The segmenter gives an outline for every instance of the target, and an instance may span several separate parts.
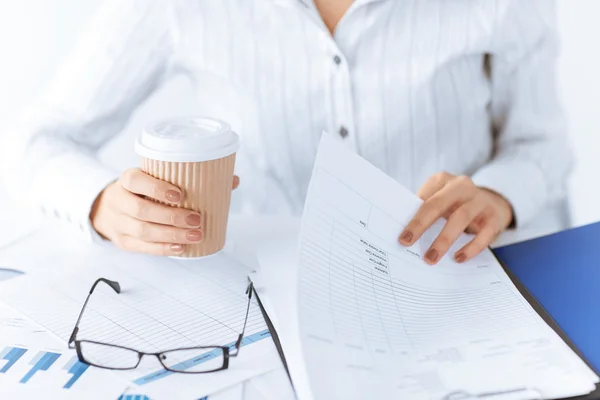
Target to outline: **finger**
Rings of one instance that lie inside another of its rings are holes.
[[[142,221],[132,218],[128,218],[123,224],[123,229],[122,234],[140,239],[146,242],[159,243],[188,244],[192,244],[200,242],[203,238],[203,233],[198,229],[187,229],[158,224]]]
[[[455,260],[460,263],[467,261],[479,254],[491,244],[501,232],[501,229],[494,224],[489,223],[468,243],[455,254]]]
[[[233,180],[233,189],[235,189],[239,186],[240,182],[240,178],[238,176],[234,175]]]
[[[427,200],[437,192],[443,188],[454,176],[450,174],[445,172],[440,172],[430,177],[420,188],[417,193],[420,198],[425,201]]]
[[[156,200],[172,204],[179,204],[182,199],[182,192],[177,186],[153,177],[143,172],[138,168],[133,168],[125,171],[119,179],[119,183],[128,191],[136,194],[146,196]]]
[[[449,209],[454,207],[471,199],[476,193],[475,186],[461,178],[456,178],[446,185],[439,191],[426,201],[423,204],[401,234],[399,240],[402,245],[409,246],[419,239],[424,232],[437,220],[445,214]]]
[[[454,211],[449,217],[447,222],[441,232],[429,248],[425,253],[425,261],[430,264],[436,264],[447,252],[452,245],[466,229],[469,225],[485,208],[485,204],[483,201],[473,200],[463,204]]]
[[[466,232],[472,234],[476,234],[480,232],[482,230],[485,225],[487,220],[485,215],[484,214],[480,214],[470,223],[466,230]]]
[[[201,215],[197,212],[175,207],[171,207],[148,200],[122,189],[123,192],[118,201],[114,206],[118,212],[134,218],[143,221],[183,228],[197,228],[201,226],[202,220]]]
[[[121,236],[115,242],[119,248],[131,252],[142,253],[160,256],[178,256],[182,254],[185,249],[185,246],[181,244],[161,243],[154,243],[148,242],[129,236]]]

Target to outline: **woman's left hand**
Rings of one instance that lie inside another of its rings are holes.
[[[464,262],[477,255],[492,243],[498,235],[510,225],[513,218],[513,213],[511,205],[504,197],[493,191],[476,186],[470,178],[465,176],[456,176],[442,172],[431,177],[419,190],[418,195],[425,201],[414,217],[401,234],[399,240],[402,245],[409,246],[416,242],[427,229],[437,220],[442,217],[446,218],[447,222],[439,235],[425,253],[425,261],[430,264],[435,264],[444,256],[450,247],[464,231],[475,234],[475,238],[453,255],[456,262]]]

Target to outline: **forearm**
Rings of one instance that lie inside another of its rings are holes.
[[[99,162],[93,149],[64,139],[42,129],[27,132],[17,129],[7,133],[6,142],[2,147],[2,167],[3,177],[10,195],[18,204],[26,206],[47,218],[69,223],[82,232],[89,238],[91,234],[89,220],[90,209],[97,195],[112,181],[119,177],[116,172]]]
[[[564,115],[557,93],[556,68],[558,49],[554,3],[550,0],[534,0],[527,2],[513,0],[509,11],[500,25],[498,36],[506,39],[497,43],[490,58],[491,99],[490,114],[495,132],[494,154],[490,162],[472,176],[476,184],[496,191],[509,200],[513,206],[517,226],[527,225],[547,204],[566,196],[566,182],[572,166],[572,155],[569,143]]]
[[[175,45],[171,2],[163,0],[149,2],[142,0],[111,0],[106,2],[82,35],[78,45],[37,103],[31,106],[16,127],[5,135],[6,142],[2,149],[3,170],[10,190],[18,202],[30,204],[47,216],[70,222],[83,231],[90,232],[89,216],[91,205],[105,186],[117,178],[118,174],[100,163],[97,158],[97,152],[107,141],[122,131],[136,107],[170,76],[172,55]]]

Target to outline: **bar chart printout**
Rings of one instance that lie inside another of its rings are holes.
[[[183,370],[211,369],[222,365],[222,351],[214,350],[213,346],[234,346],[238,336],[242,331],[248,303],[246,292],[248,269],[224,254],[191,263],[105,251],[95,257],[86,256],[86,269],[70,267],[84,261],[70,258],[61,259],[47,276],[43,273],[21,277],[5,290],[0,286],[0,299],[60,338],[68,338],[91,286],[99,277],[117,281],[121,284],[121,293],[117,294],[106,284],[97,285],[79,325],[78,339],[107,343],[147,352],[154,352],[210,346],[210,350],[171,352],[170,364]],[[179,387],[178,394],[181,398],[198,398],[267,372],[279,366],[281,362],[259,307],[254,299],[251,301],[244,338],[241,344],[240,355],[230,361],[227,373],[203,374],[181,374],[165,370],[155,357],[144,357],[135,370],[111,371],[92,367],[88,368],[76,363],[66,366],[68,359],[55,361],[55,366],[46,365],[52,361],[49,356],[30,367],[29,383],[43,374],[46,366],[52,370],[58,365],[66,378],[62,384],[76,389],[87,375],[99,371],[107,371],[121,381],[143,387],[143,393],[152,398],[169,398],[174,386]],[[93,357],[92,363],[101,365],[120,364],[128,354],[98,351],[87,356]],[[27,290],[35,290],[40,301],[34,301],[26,294]]]
[[[107,371],[95,370],[86,380],[86,373],[89,374],[90,366],[79,361],[76,355],[69,353],[60,353],[55,351],[37,350],[14,346],[5,346],[0,352],[0,398],[29,398],[41,393],[50,398],[54,396],[59,398],[69,392],[76,397],[86,394],[87,398],[104,398],[120,394],[127,386],[126,382],[118,380]],[[90,388],[94,389],[94,397],[88,394]],[[96,384],[100,381],[104,383],[100,387]]]
[[[82,376],[88,369],[91,365],[84,363],[80,362],[77,357],[72,357],[70,361],[63,367],[68,373],[72,375],[70,379],[65,383],[64,388],[67,389],[71,388]]]
[[[5,373],[10,370],[10,369],[27,351],[27,349],[18,347],[5,347],[4,350],[0,351],[0,359],[7,362],[0,368],[0,373]]]
[[[440,220],[420,241],[408,248],[398,245],[397,237],[421,204],[420,200],[374,167],[325,134],[317,157],[303,216],[299,254],[298,308],[300,338],[310,391],[316,399],[402,398],[419,399],[440,398],[454,391],[466,391],[471,393],[496,392],[524,388],[523,398],[535,398],[539,390],[544,397],[567,397],[591,392],[599,379],[536,313],[521,295],[489,251],[466,263],[458,264],[452,260],[452,250],[434,267],[422,261],[422,254],[444,225]],[[464,234],[454,246],[463,246],[472,238]]]
[[[47,371],[56,361],[62,354],[51,352],[45,352],[41,351],[30,362],[31,368],[27,374],[21,379],[20,383],[26,383],[39,371]]]
[[[25,399],[41,397],[46,398],[83,398],[92,400],[96,399],[115,398],[122,394],[129,384],[115,377],[110,371],[94,369],[78,360],[75,351],[67,349],[67,345],[51,335],[44,329],[10,306],[0,302],[0,399]]]

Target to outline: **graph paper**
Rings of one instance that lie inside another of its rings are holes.
[[[182,261],[102,251],[95,256],[89,254],[83,259],[48,260],[49,271],[19,278],[0,291],[0,298],[66,342],[70,335],[84,300],[93,282],[100,277],[118,281],[122,290],[118,295],[106,285],[99,284],[91,297],[80,325],[78,338],[110,343],[150,352],[197,346],[233,346],[242,330],[248,298],[245,292],[247,285],[247,269],[223,253],[200,261]],[[205,375],[183,375],[164,370],[155,358],[145,357],[137,370],[118,372],[118,376],[144,388],[145,393],[162,395],[175,385],[183,385],[178,394],[200,397],[238,382],[271,370],[281,365],[259,307],[252,301],[245,335],[239,357],[231,360],[227,371]],[[177,360],[190,366],[209,359],[205,357],[200,360]]]

